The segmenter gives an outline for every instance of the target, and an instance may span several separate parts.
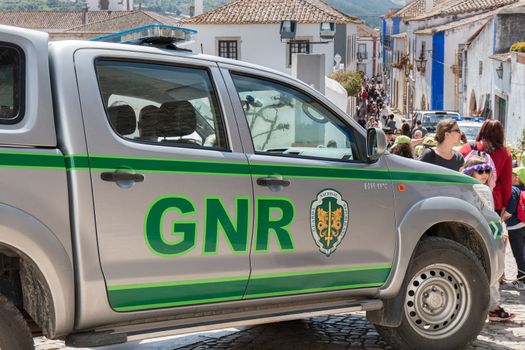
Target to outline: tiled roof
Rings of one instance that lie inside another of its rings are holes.
[[[511,4],[516,2],[519,0],[469,0],[465,1],[461,1],[456,4],[451,6],[447,8],[442,11],[442,15],[452,15],[469,12],[483,10],[491,10],[499,8],[503,6]]]
[[[511,53],[504,53],[500,54],[495,54],[488,57],[491,59],[493,59],[499,61],[506,62],[510,62],[511,60]]]
[[[445,17],[463,14],[489,11],[500,8],[504,6],[516,3],[521,0],[452,0],[434,8],[431,12],[422,14],[411,19],[414,20],[421,20],[433,17]]]
[[[319,23],[323,22],[352,23],[357,21],[357,17],[347,15],[340,12],[320,0],[235,0],[227,4],[211,11],[202,14],[185,20],[181,22],[182,25],[193,24],[265,24],[278,23],[284,19],[295,20],[299,23]]]
[[[93,32],[104,33],[102,32],[112,33],[126,30],[128,29],[146,25],[159,23],[169,25],[176,25],[179,21],[178,19],[161,15],[150,11],[131,11],[119,17],[106,19],[96,22],[71,28],[66,31],[69,32]]]
[[[358,24],[357,27],[357,36],[358,38],[365,37],[379,37],[380,35],[380,33],[376,30],[373,29],[369,27],[364,24]]]
[[[40,30],[59,31],[83,25],[82,16],[82,11],[0,11],[0,24],[3,24]],[[119,17],[130,12],[125,11],[87,11],[86,23],[92,23]]]
[[[426,0],[414,0],[398,11],[394,13],[391,17],[407,18],[411,18],[426,13]],[[432,9],[440,6],[445,3],[451,0],[434,0]]]
[[[504,62],[511,62],[512,60],[513,55],[516,55],[516,62],[519,64],[524,64],[525,66],[525,53],[519,52],[508,52],[510,53],[495,54],[489,57],[491,59]]]
[[[416,35],[431,35],[437,32],[441,32],[457,28],[491,18],[494,14],[493,12],[484,13],[479,15],[475,15],[467,18],[442,25],[431,27],[424,28],[415,32]]]

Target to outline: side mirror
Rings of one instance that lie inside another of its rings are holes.
[[[367,157],[368,161],[373,162],[379,159],[385,152],[387,147],[387,143],[386,136],[383,130],[379,128],[371,128],[367,130],[367,139],[366,143]]]

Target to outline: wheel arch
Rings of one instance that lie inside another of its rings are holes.
[[[72,260],[63,245],[48,227],[36,218],[24,211],[5,204],[0,204],[0,254],[6,255],[19,260],[19,269],[24,309],[43,330],[46,335],[51,338],[65,334],[72,330],[74,323],[74,281]]]
[[[412,260],[420,242],[431,237],[440,237],[452,240],[464,246],[475,254],[480,259],[489,281],[494,279],[499,268],[496,253],[496,241],[491,238],[490,229],[485,218],[481,214],[477,208],[465,201],[457,198],[447,197],[432,197],[421,201],[413,205],[400,220],[397,232],[397,249],[392,271],[385,285],[379,292],[379,298],[384,300],[385,307],[379,310],[368,312],[367,316],[372,323],[387,326],[398,326],[401,322],[401,309],[404,298],[403,287],[407,282],[407,273],[410,269]],[[391,312],[399,308],[398,312]]]

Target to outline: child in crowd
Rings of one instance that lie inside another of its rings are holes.
[[[416,144],[415,149],[415,155],[418,159],[424,151],[429,148],[436,147],[437,143],[433,134],[425,137],[424,138],[420,143]]]
[[[485,158],[480,156],[471,156],[465,163],[461,171],[466,175],[472,176],[482,183],[488,186],[487,184],[492,168]],[[515,314],[505,311],[499,304],[500,297],[499,288],[499,283],[497,280],[494,284],[490,285],[490,295],[489,320],[498,322],[511,320],[515,318]]]
[[[404,157],[413,159],[414,158],[413,153],[411,142],[411,140],[408,136],[402,135],[401,136],[397,136],[394,142],[394,145],[389,149],[390,153],[398,155]]]
[[[525,191],[525,167],[518,167],[513,169],[513,173],[512,184],[513,184],[511,198],[506,210],[510,214],[512,214],[511,218],[505,222],[507,226],[511,248],[517,265],[517,279],[510,284],[519,291],[525,291],[525,224],[522,217],[525,208],[519,208],[525,204],[520,202],[521,191]],[[522,215],[518,215],[520,210]]]

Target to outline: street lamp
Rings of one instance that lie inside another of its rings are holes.
[[[416,67],[417,71],[423,74],[426,72],[426,65],[427,61],[423,55],[422,55],[417,59],[415,59]]]
[[[501,61],[499,66],[496,70],[497,75],[499,79],[502,79],[503,77],[503,64]]]

